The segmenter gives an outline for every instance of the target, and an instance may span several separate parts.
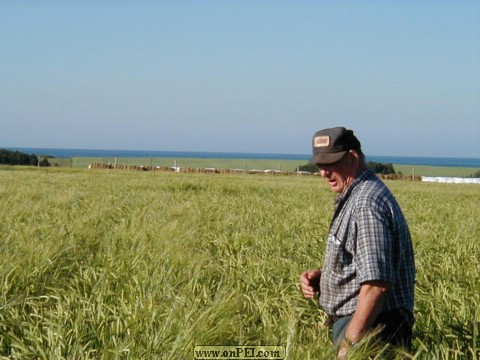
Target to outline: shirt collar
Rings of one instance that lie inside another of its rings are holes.
[[[353,190],[359,183],[363,181],[369,177],[373,174],[372,170],[368,169],[366,169],[360,173],[348,187],[343,193],[337,195],[335,199],[335,206],[337,207],[348,199]]]

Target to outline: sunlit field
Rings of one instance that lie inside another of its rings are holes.
[[[74,168],[87,168],[90,164],[95,163],[115,164],[145,166],[171,166],[198,168],[235,169],[243,169],[250,170],[254,169],[265,170],[273,170],[291,172],[295,172],[298,167],[305,165],[308,161],[276,159],[232,159],[224,158],[220,159],[210,158],[182,158],[178,159],[172,158],[113,158],[91,157],[75,157],[71,158],[57,158],[49,159],[50,163],[55,166]],[[393,164],[395,171],[406,176],[432,176],[455,177],[471,177],[480,170],[476,168],[460,167],[418,166]]]
[[[0,265],[0,356],[13,359],[193,359],[195,345],[285,345],[288,359],[333,359],[329,329],[323,326],[325,316],[314,301],[302,299],[297,280],[302,269],[321,267],[334,196],[320,178],[294,176],[194,174],[52,168],[48,169],[0,167],[0,243],[2,258]],[[417,359],[474,359],[480,357],[480,258],[479,225],[480,186],[476,184],[441,184],[390,180],[388,184],[399,201],[409,222],[415,246],[417,267],[415,340],[413,353],[397,351],[394,356]],[[368,344],[356,349],[351,358],[364,359],[374,354]],[[379,360],[392,351],[374,345]]]

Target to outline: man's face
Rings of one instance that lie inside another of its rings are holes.
[[[326,165],[318,165],[320,169],[320,174],[327,182],[330,186],[333,191],[339,194],[344,192],[353,181],[354,179],[352,165],[350,159],[351,153],[347,152],[340,160],[332,164]]]

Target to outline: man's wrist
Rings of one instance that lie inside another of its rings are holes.
[[[346,342],[349,348],[354,349],[357,347],[358,347],[358,342],[351,341],[346,338],[345,337],[345,342]]]
[[[359,346],[359,343],[354,341],[352,341],[346,337],[345,337],[342,342],[341,347],[343,347],[347,349],[354,349]]]

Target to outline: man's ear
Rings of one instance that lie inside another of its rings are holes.
[[[357,151],[353,150],[349,150],[350,156],[351,165],[354,167],[356,167],[360,165],[360,156]]]

